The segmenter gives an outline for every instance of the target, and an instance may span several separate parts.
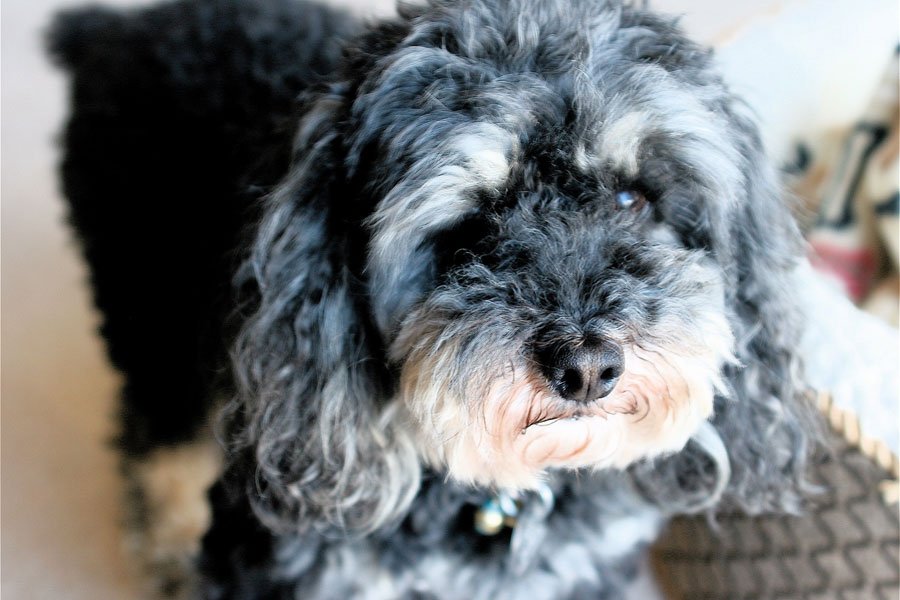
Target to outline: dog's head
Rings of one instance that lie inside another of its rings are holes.
[[[791,503],[804,452],[795,343],[798,329],[787,289],[800,238],[774,184],[753,123],[710,68],[710,55],[683,38],[671,22],[615,2],[433,2],[425,9],[407,9],[400,20],[374,29],[350,48],[339,81],[312,97],[298,134],[295,165],[270,202],[242,274],[258,291],[259,306],[239,335],[235,356],[238,387],[239,443],[252,454],[254,502],[261,517],[275,527],[323,519],[369,530],[402,513],[417,490],[422,463],[456,480],[495,488],[529,489],[553,469],[633,468],[636,479],[674,504],[685,495],[727,496],[755,509]],[[722,442],[685,445],[711,419]]]

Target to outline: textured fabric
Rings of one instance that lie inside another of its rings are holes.
[[[656,547],[655,564],[669,598],[696,599],[807,598],[820,600],[833,599],[896,599],[900,593],[900,563],[898,559],[900,528],[896,500],[885,502],[886,483],[896,477],[896,458],[887,470],[857,446],[832,430],[829,434],[830,451],[811,472],[811,479],[822,487],[804,516],[747,516],[743,514],[720,514],[712,528],[703,516],[676,518]]]
[[[817,166],[807,178],[822,181],[820,185],[807,183],[799,191],[808,193],[807,200],[817,211],[817,217],[809,237],[812,249],[811,258],[817,268],[832,275],[841,285],[849,297],[896,326],[898,315],[897,280],[898,254],[898,120],[898,64],[896,50],[884,77],[864,115],[844,139],[835,161]]]

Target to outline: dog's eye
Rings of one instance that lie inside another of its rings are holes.
[[[616,192],[615,201],[618,208],[624,210],[629,210],[635,212],[639,212],[647,205],[647,199],[644,193],[633,189],[627,189]]]

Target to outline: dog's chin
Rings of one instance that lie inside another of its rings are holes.
[[[680,450],[712,413],[714,396],[718,386],[723,354],[712,350],[701,353],[678,347],[633,345],[625,350],[625,371],[613,392],[607,397],[588,403],[566,401],[550,391],[540,377],[528,365],[518,364],[491,382],[478,412],[460,410],[464,403],[444,400],[436,405],[436,412],[420,424],[419,441],[421,453],[432,466],[446,468],[452,478],[462,482],[510,490],[534,489],[539,486],[550,469],[623,468],[637,460]]]

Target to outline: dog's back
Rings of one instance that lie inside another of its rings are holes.
[[[103,316],[101,329],[113,364],[124,374],[119,437],[128,489],[126,509],[130,543],[147,572],[149,585],[168,596],[182,594],[208,515],[204,492],[219,463],[204,431],[218,396],[228,395],[228,319],[235,309],[231,282],[245,234],[256,223],[259,201],[287,170],[302,91],[323,81],[337,65],[343,41],[358,27],[347,15],[321,6],[289,0],[193,0],[128,12],[94,7],[60,13],[47,35],[49,51],[71,77],[71,116],[63,134],[62,187],[91,274],[95,301]]]
[[[71,205],[70,214],[91,269],[96,302],[104,316],[102,329],[113,363],[127,374],[123,443],[129,452],[141,455],[163,439],[175,443],[193,435],[209,404],[210,384],[224,351],[221,320],[228,310],[230,282],[243,229],[255,220],[256,199],[286,171],[295,121],[291,118],[299,94],[331,73],[340,54],[340,41],[357,26],[345,15],[321,6],[283,0],[232,1],[205,0],[175,3],[133,12],[116,12],[96,7],[61,13],[48,34],[53,57],[72,75],[72,114],[64,134],[63,189]]]

